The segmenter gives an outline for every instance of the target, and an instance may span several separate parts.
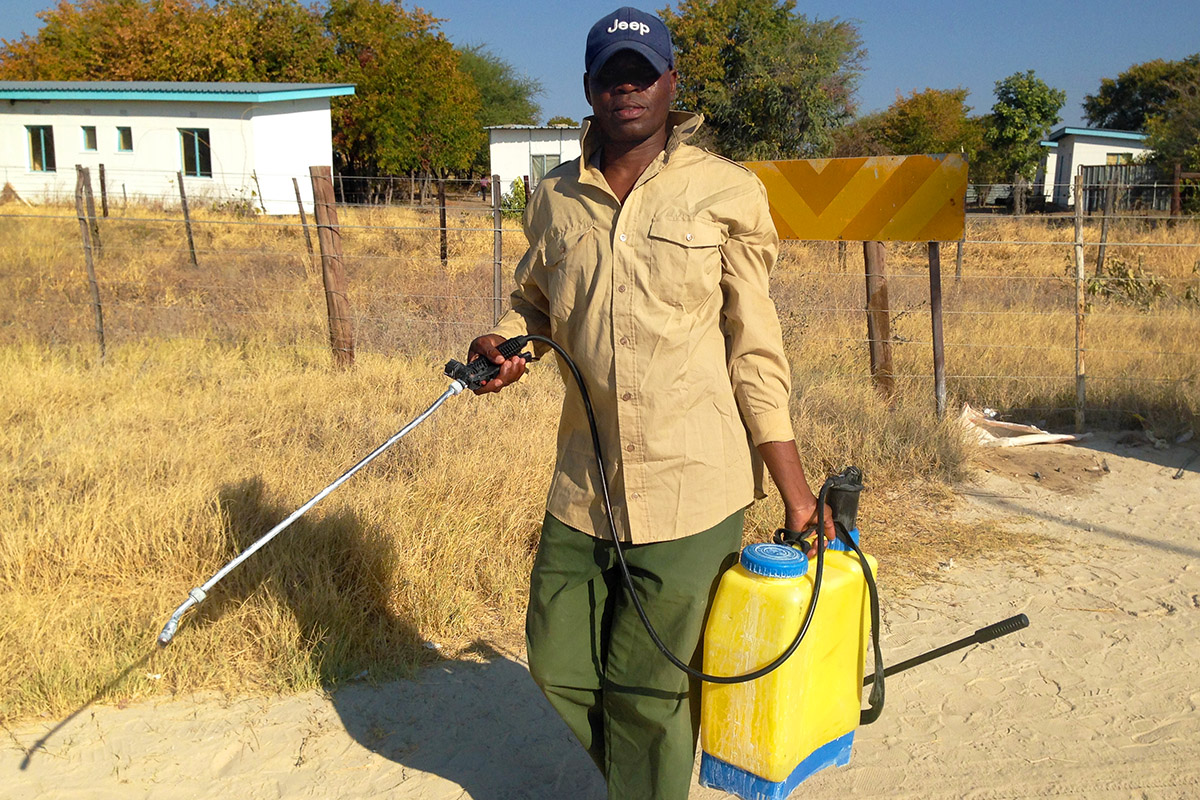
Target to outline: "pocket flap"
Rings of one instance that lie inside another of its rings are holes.
[[[721,245],[725,240],[724,228],[715,223],[697,219],[657,218],[651,222],[649,237],[667,241],[686,247],[711,247]]]
[[[544,237],[541,246],[545,266],[552,266],[562,261],[570,250],[595,226],[591,222],[563,230],[549,230]]]

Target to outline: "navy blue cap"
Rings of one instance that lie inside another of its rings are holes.
[[[601,69],[611,56],[623,50],[632,50],[644,56],[660,74],[673,67],[673,49],[670,34],[664,23],[657,16],[626,6],[608,14],[593,25],[588,35],[585,58],[585,70],[593,76]]]
[[[754,574],[776,578],[790,578],[806,575],[808,568],[808,560],[805,554],[798,549],[787,545],[771,543],[757,543],[746,546],[741,552],[739,561],[742,567]]]

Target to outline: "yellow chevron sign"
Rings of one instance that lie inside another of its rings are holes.
[[[965,227],[965,196],[967,185],[967,162],[962,156],[955,154],[744,162],[765,184],[774,222],[781,238],[807,240],[896,241],[954,241],[962,238]]]

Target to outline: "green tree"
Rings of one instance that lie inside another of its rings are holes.
[[[421,10],[406,11],[397,0],[332,0],[326,10],[291,0],[64,0],[40,14],[43,24],[37,35],[0,45],[0,78],[23,80],[160,80],[344,82],[357,84],[355,96],[332,99],[335,157],[346,172],[359,175],[402,174],[411,171],[433,174],[467,170],[485,138],[479,123],[482,102],[474,81],[460,69],[460,55],[438,30],[437,20]]]
[[[297,82],[338,82],[338,66],[334,57],[333,39],[325,25],[322,12],[318,7],[303,5],[296,0],[219,0],[215,6],[220,15],[224,32],[222,46],[229,50],[238,48],[239,63],[245,65],[238,77],[229,80]]]
[[[545,93],[542,84],[537,80],[521,74],[509,63],[480,45],[476,45],[460,50],[460,69],[472,78],[480,94],[481,104],[479,119],[481,126],[508,125],[536,125],[542,111],[535,98]]]
[[[820,156],[830,152],[834,144],[834,131],[853,116],[853,96],[864,52],[857,29],[849,21],[811,19],[795,12],[794,0],[681,0],[678,12],[668,8],[659,13],[671,32],[676,50],[676,65],[680,74],[678,105],[704,114],[708,120],[706,144],[736,160]]]
[[[480,109],[478,124],[480,128],[502,125],[535,125],[540,117],[541,109],[534,99],[545,91],[539,81],[518,73],[511,64],[487,50],[481,44],[460,50],[460,69],[472,79],[480,95]],[[474,160],[473,171],[486,174],[489,168],[490,154],[486,139],[483,140]]]
[[[1172,174],[1175,164],[1179,165],[1186,171],[1200,171],[1200,84],[1192,83],[1178,88],[1172,98],[1165,103],[1159,112],[1149,117],[1147,121],[1147,143],[1153,150],[1150,162],[1159,164],[1168,175]]]
[[[1131,131],[1145,131],[1150,117],[1161,114],[1180,88],[1200,83],[1200,52],[1178,61],[1155,60],[1132,65],[1115,79],[1103,78],[1097,94],[1085,96],[1083,106],[1088,123],[1098,127]]]
[[[333,0],[324,18],[334,41],[340,80],[356,84],[356,95],[334,102],[335,149],[345,171],[357,175],[399,175],[414,171],[430,174],[467,170],[479,149],[483,133],[478,124],[480,98],[472,81],[458,69],[458,53],[437,29],[435,19],[419,9],[408,13],[398,3],[375,0]]]
[[[581,124],[579,122],[570,117],[559,115],[550,118],[547,122],[547,126],[558,126],[577,127]]]
[[[1023,73],[1016,73],[996,83],[996,102],[993,106],[989,124],[984,136],[990,148],[989,156],[1002,176],[1010,176],[1015,188],[1016,211],[1022,213],[1025,186],[1031,181],[1042,158],[1043,149],[1040,143],[1049,133],[1052,126],[1060,120],[1059,112],[1066,99],[1065,92],[1050,87],[1030,70]]]
[[[983,145],[983,129],[979,122],[969,116],[970,108],[965,102],[970,90],[965,89],[943,90],[928,88],[922,92],[913,91],[909,96],[898,96],[896,102],[882,115],[879,136],[891,152],[898,155],[944,153],[962,153],[971,161]]]
[[[890,156],[894,153],[884,137],[885,110],[861,116],[838,128],[833,133],[833,144],[829,155],[833,157]]]
[[[1160,167],[1166,178],[1171,179],[1176,164],[1188,171],[1200,170],[1200,54],[1195,54],[1178,61],[1157,60],[1131,66],[1114,81],[1105,79],[1097,96],[1087,96],[1084,104],[1090,122],[1104,126],[1146,131],[1146,144],[1153,150],[1145,160]],[[1189,202],[1193,207],[1197,201],[1194,196]]]
[[[60,0],[59,5],[38,14],[44,24],[36,36],[27,36],[0,46],[0,76],[10,79],[43,80],[320,81],[333,71],[332,47],[319,13],[293,0],[221,0],[211,5],[200,0],[82,0],[76,3]]]

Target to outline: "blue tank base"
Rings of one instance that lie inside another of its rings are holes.
[[[820,770],[833,766],[844,766],[850,762],[854,731],[846,734],[819,747],[801,762],[785,780],[777,782],[769,781],[750,772],[723,761],[705,752],[702,756],[699,780],[701,786],[718,789],[748,800],[785,800],[800,783]]]

